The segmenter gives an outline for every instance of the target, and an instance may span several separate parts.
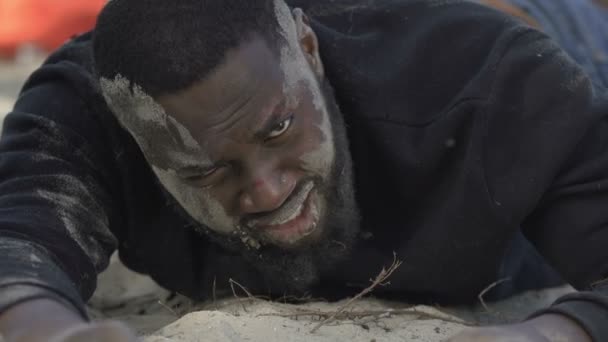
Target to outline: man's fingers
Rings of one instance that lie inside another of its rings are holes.
[[[551,342],[545,337],[532,328],[520,324],[495,327],[475,328],[467,329],[444,342]]]

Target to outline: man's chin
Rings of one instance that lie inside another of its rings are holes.
[[[264,235],[263,240],[265,245],[271,245],[284,250],[296,252],[305,250],[313,246],[317,245],[322,238],[323,234],[323,230],[319,225],[304,234],[292,235]]]

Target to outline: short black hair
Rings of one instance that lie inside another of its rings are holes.
[[[277,47],[281,36],[275,10],[275,0],[110,0],[100,14],[94,31],[93,50],[97,77],[112,79],[119,74],[139,86],[148,94],[154,97],[175,92],[186,88],[202,79],[224,60],[227,51],[237,47],[254,33],[260,34],[271,47]]]

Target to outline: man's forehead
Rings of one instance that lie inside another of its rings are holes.
[[[209,159],[197,141],[183,124],[166,114],[165,110],[155,100],[139,87],[121,75],[117,75],[114,79],[100,78],[100,87],[108,105],[121,125],[127,129],[144,153],[149,163],[153,164],[165,170],[172,169],[174,165],[195,165],[199,163],[208,163]]]
[[[255,92],[262,88],[273,88],[278,85],[282,88],[279,96],[288,97],[288,102],[297,101],[293,98],[296,88],[303,83],[310,87],[315,98],[320,97],[319,89],[313,89],[318,84],[299,46],[297,28],[290,10],[286,3],[282,0],[274,0],[278,36],[283,38],[276,42],[269,42],[260,35],[251,34],[238,48],[228,51],[223,63],[216,68],[201,82],[195,85],[196,89],[185,90],[206,95],[197,97],[202,103],[197,103],[209,110],[211,114],[219,112],[245,98],[253,96],[251,92]]]
[[[190,120],[181,116],[176,117],[167,113],[166,108],[173,109],[194,108],[193,116],[200,117],[210,116],[216,112],[221,115],[223,109],[239,106],[239,100],[246,100],[250,96],[257,96],[259,112],[263,113],[272,111],[274,106],[287,101],[297,94],[284,94],[283,72],[260,69],[256,78],[251,76],[256,73],[237,66],[231,74],[236,76],[229,80],[226,76],[223,82],[217,82],[219,91],[212,91],[212,82],[201,82],[188,90],[194,96],[167,97],[162,105],[139,87],[122,76],[118,76],[113,80],[101,79],[100,84],[108,104],[123,127],[129,131],[144,153],[149,163],[166,170],[175,170],[187,167],[204,167],[211,165],[212,161],[205,148],[204,138],[197,134],[203,126],[196,120]],[[261,78],[264,74],[269,77]]]
[[[238,48],[228,52],[224,62],[213,70],[207,77],[184,90],[169,95],[159,96],[158,101],[167,109],[169,116],[177,112],[186,112],[190,109],[197,109],[200,115],[211,116],[220,115],[233,106],[255,96],[259,96],[261,92],[266,96],[277,96],[285,94],[273,94],[281,88],[284,81],[284,73],[281,68],[277,57],[262,38],[256,37],[244,43]]]
[[[260,93],[267,97],[266,109],[271,105],[284,102],[288,105],[294,105],[299,101],[298,94],[302,94],[302,86],[308,87],[316,106],[321,102],[315,78],[299,48],[295,24],[288,7],[282,0],[275,0],[275,5],[280,34],[286,39],[278,51],[271,48],[266,40],[257,35],[235,50],[229,52],[223,64],[217,67],[208,77],[182,92],[191,92],[196,96],[167,96],[154,99],[124,77],[118,76],[113,80],[101,79],[102,90],[110,107],[124,127],[128,129],[146,155],[148,161],[164,169],[210,164],[211,159],[205,152],[204,144],[194,131],[197,126],[172,113],[172,109],[181,108],[200,109],[193,116],[220,114],[228,108]]]
[[[298,31],[297,27],[290,9],[283,0],[275,0],[275,13],[279,27],[279,33],[283,38],[285,43],[280,50],[280,60],[281,68],[284,72],[285,88],[284,92],[288,92],[297,86],[302,81],[306,82],[311,92],[315,107],[319,110],[323,110],[324,105],[322,95],[315,76],[304,56],[300,46]]]

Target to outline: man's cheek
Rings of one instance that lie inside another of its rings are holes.
[[[227,216],[225,211],[219,202],[213,199],[207,190],[193,187],[182,182],[173,170],[163,170],[153,165],[152,168],[163,186],[176,200],[185,211],[195,220],[213,230],[222,233],[228,233],[233,232],[236,226],[234,220]]]
[[[308,130],[310,137],[304,140],[310,143],[305,143],[299,158],[305,169],[310,171],[323,177],[328,177],[334,160],[334,153],[333,141],[330,129],[326,129],[321,125],[312,125]]]
[[[225,234],[234,232],[237,228],[237,221],[226,214],[226,212],[222,204],[211,195],[209,191],[205,190],[200,190],[197,194],[200,200],[202,208],[205,208],[207,222],[201,222],[213,230]]]

